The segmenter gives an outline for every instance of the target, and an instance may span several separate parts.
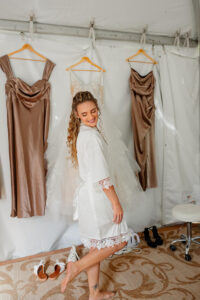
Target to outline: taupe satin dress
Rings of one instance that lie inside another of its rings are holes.
[[[12,198],[11,217],[17,217],[22,218],[34,216],[41,216],[45,214],[46,196],[46,186],[45,182],[46,168],[46,163],[44,157],[44,153],[47,147],[47,141],[49,125],[50,111],[50,84],[48,80],[55,65],[50,60],[46,60],[42,79],[37,81],[31,86],[19,78],[14,76],[8,55],[0,56],[0,65],[7,77],[5,88],[7,99],[7,119],[9,146]]]
[[[0,200],[2,197],[3,183],[2,169],[1,162],[1,156],[0,159]]]
[[[154,93],[155,80],[154,78],[153,71],[149,72],[146,76],[141,76],[138,72],[131,68],[130,83],[131,94],[132,102],[132,121],[134,140],[135,158],[141,169],[141,172],[139,172],[139,180],[143,189],[156,187],[157,185],[156,169],[155,154],[155,116]]]

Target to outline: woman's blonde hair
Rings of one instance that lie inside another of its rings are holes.
[[[90,92],[86,91],[82,91],[84,92],[78,92],[73,98],[72,105],[72,109],[70,117],[69,125],[68,130],[67,142],[67,146],[69,147],[71,159],[74,166],[75,167],[79,166],[78,165],[77,154],[76,144],[80,126],[81,122],[80,118],[79,118],[76,116],[77,108],[78,105],[87,101],[92,101],[97,107],[97,108],[99,112],[99,108],[97,102],[97,101]]]

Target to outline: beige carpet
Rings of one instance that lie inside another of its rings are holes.
[[[102,288],[117,291],[117,295],[113,298],[117,300],[141,299],[186,300],[200,299],[200,246],[193,244],[191,251],[192,261],[188,262],[184,260],[184,244],[178,244],[178,249],[173,253],[169,248],[170,241],[176,238],[185,231],[185,227],[175,227],[177,228],[161,231],[161,235],[164,240],[164,245],[160,246],[155,249],[149,248],[143,240],[140,245],[142,252],[138,254],[132,252],[128,254],[119,256],[116,255],[111,258],[104,261],[101,265],[101,278],[100,283]],[[33,273],[33,266],[38,263],[42,257],[47,263],[47,273],[50,274],[53,270],[53,265],[57,259],[66,262],[68,251],[62,250],[59,252],[43,256],[26,258],[22,261],[14,262],[9,262],[0,266],[0,300],[69,300],[84,300],[88,299],[88,289],[87,278],[85,273],[80,274],[68,287],[65,294],[60,294],[60,283],[64,277],[64,273],[55,281],[48,280],[42,283],[38,281]],[[200,235],[200,227],[193,228],[194,235]],[[80,248],[78,253],[83,255],[84,250]]]

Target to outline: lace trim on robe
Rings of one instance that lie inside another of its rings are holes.
[[[118,236],[107,238],[101,239],[101,240],[86,238],[81,238],[81,240],[83,244],[86,248],[96,248],[99,250],[106,247],[112,247],[125,241],[127,241],[128,243],[130,236],[130,232],[126,232],[128,233],[124,233]]]
[[[97,183],[104,189],[109,189],[109,186],[110,188],[113,184],[113,183],[110,177],[106,178],[102,180],[101,180]]]

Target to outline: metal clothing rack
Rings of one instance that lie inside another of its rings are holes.
[[[84,27],[68,26],[60,25],[46,24],[34,22],[33,30],[35,34],[42,34],[61,35],[79,37],[84,37],[88,38],[88,32],[89,28]],[[100,29],[95,27],[95,36],[97,40],[107,40],[126,41],[139,42],[141,37],[141,32],[131,32],[119,31]],[[20,21],[0,19],[0,31],[7,31],[26,32],[30,32],[30,21]],[[159,34],[147,33],[146,40],[146,44],[161,45],[174,45],[174,36],[160,35]],[[198,44],[198,37],[195,39],[190,38],[190,47],[196,47]],[[180,36],[180,44],[183,45],[185,38]]]

